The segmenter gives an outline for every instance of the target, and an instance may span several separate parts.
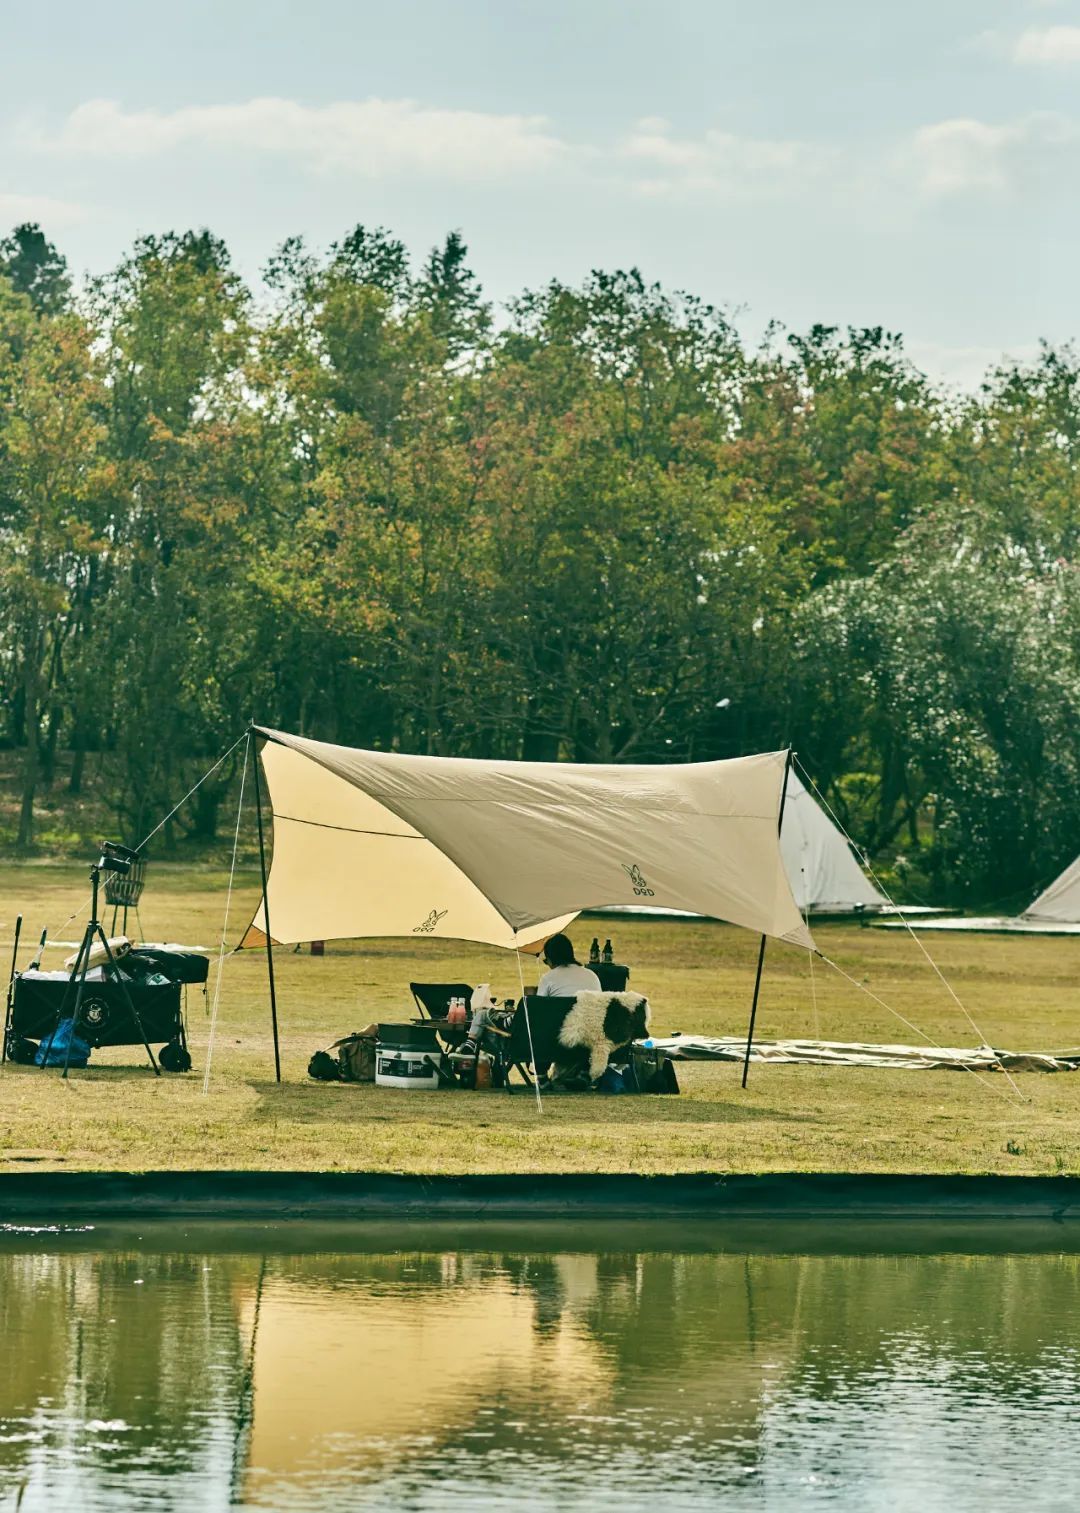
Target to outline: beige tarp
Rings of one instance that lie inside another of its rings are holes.
[[[793,898],[780,853],[777,824],[787,754],[780,752],[710,763],[675,766],[615,766],[483,761],[393,754],[336,746],[271,730],[258,730],[273,815],[273,859],[267,889],[272,938],[280,943],[362,936],[427,936],[523,947],[545,938],[584,908],[641,903],[705,914],[805,946],[813,942]],[[244,943],[266,939],[262,905]]]

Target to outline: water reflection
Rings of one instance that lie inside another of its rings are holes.
[[[1071,1507],[1072,1441],[1080,1414],[1080,1383],[1073,1322],[1080,1302],[1080,1258],[1069,1252],[927,1251],[769,1255],[754,1243],[720,1253],[715,1237],[692,1238],[630,1228],[573,1237],[389,1234],[371,1250],[363,1235],[293,1230],[10,1236],[0,1247],[0,1507],[110,1509],[255,1507],[269,1509],[516,1504],[537,1507],[675,1506],[794,1507]]]

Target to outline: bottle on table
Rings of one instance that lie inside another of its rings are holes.
[[[611,939],[606,939],[602,954],[602,961],[609,964],[613,962],[613,951]]]
[[[600,963],[600,948],[598,938],[594,937],[591,944],[590,948],[588,961],[590,966]]]

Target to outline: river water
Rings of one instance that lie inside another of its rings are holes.
[[[1069,1226],[921,1228],[877,1226],[624,1224],[327,1227],[313,1224],[6,1229],[0,1235],[0,1509],[159,1510],[412,1508],[659,1508],[938,1510],[1076,1509],[1080,1503],[1080,1239]]]

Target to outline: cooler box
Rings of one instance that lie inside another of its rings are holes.
[[[424,1025],[379,1024],[376,1048],[376,1065],[375,1082],[377,1086],[409,1090],[433,1089],[439,1087],[438,1063],[442,1055],[434,1028]]]

